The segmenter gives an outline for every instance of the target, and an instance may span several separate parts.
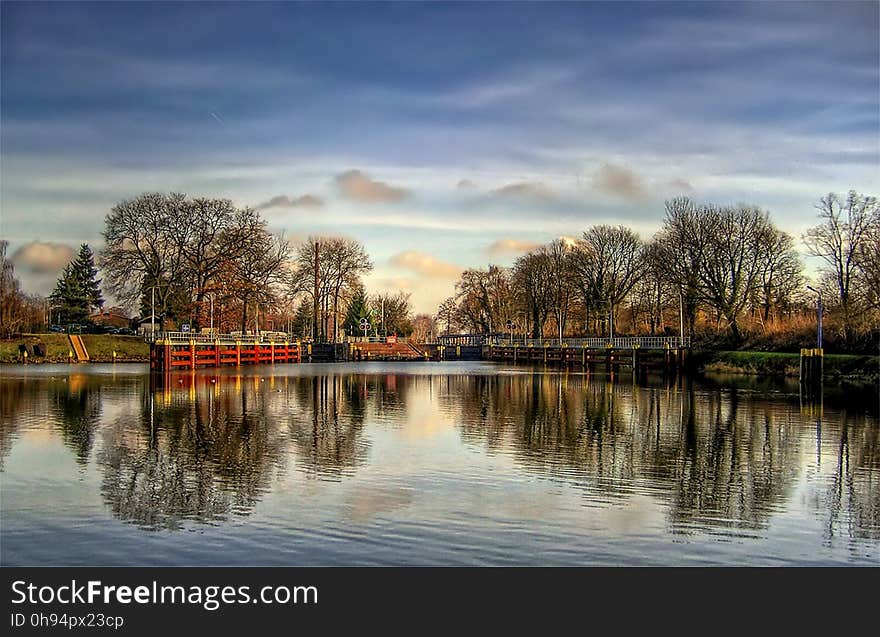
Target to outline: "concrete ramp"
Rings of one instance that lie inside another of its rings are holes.
[[[87,351],[80,335],[73,334],[69,334],[69,338],[70,344],[77,358],[77,362],[88,362],[90,359]]]

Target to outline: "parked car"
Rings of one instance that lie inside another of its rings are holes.
[[[65,328],[63,326],[59,325],[50,325],[49,328],[49,332],[56,333],[63,333],[65,332]]]
[[[123,327],[119,327],[121,328],[116,328],[115,334],[120,335],[131,336],[135,336],[135,331],[129,328]]]

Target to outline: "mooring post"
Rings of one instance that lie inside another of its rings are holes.
[[[189,344],[190,342],[190,363],[191,369],[195,369],[196,365],[196,348],[194,339],[190,339]]]
[[[241,343],[240,339],[235,341],[236,353],[236,365],[239,366],[241,365]]]

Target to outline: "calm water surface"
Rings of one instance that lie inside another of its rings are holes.
[[[683,384],[645,383],[477,363],[374,364],[249,367],[173,375],[168,387],[152,386],[146,368],[140,365],[6,366],[0,369],[0,564],[190,565],[563,564],[880,564],[880,433],[876,387],[828,391],[822,405],[801,404],[796,386],[718,379]]]

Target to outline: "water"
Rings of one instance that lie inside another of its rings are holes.
[[[433,564],[448,565],[560,564],[880,564],[880,434],[876,387],[828,391],[822,406],[800,404],[797,387],[770,381],[713,379],[676,386],[657,381],[635,386],[631,380],[476,363],[378,363],[249,367],[177,374],[167,387],[151,388],[148,371],[141,365],[7,366],[0,369],[0,562],[4,565],[325,565]]]

